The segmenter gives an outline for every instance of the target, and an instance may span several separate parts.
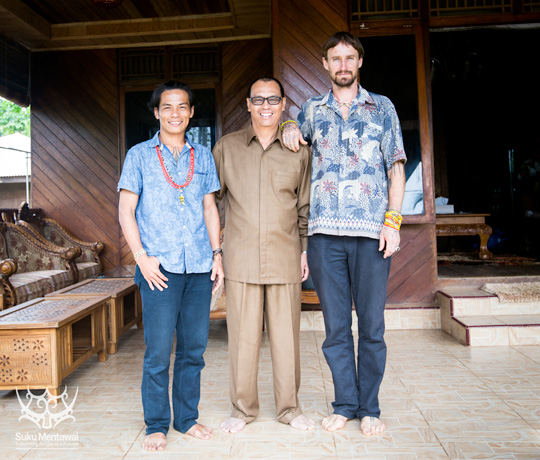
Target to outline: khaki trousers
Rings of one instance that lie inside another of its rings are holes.
[[[226,280],[227,324],[228,330],[230,365],[230,393],[233,406],[232,417],[238,418],[248,423],[254,420],[259,412],[257,381],[258,367],[264,315],[270,346],[273,371],[273,382],[277,416],[279,422],[288,423],[302,413],[297,396],[300,384],[300,367],[299,340],[301,301],[301,283],[289,284],[261,285],[244,283]]]

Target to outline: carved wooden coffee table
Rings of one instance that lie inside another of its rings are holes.
[[[47,296],[74,298],[92,298],[105,295],[110,296],[110,301],[108,311],[108,321],[109,325],[108,338],[108,353],[112,354],[116,353],[119,337],[136,324],[138,328],[142,328],[142,312],[140,296],[138,289],[132,278],[99,278],[95,279],[89,279],[54,292]]]
[[[492,254],[487,247],[487,243],[492,232],[492,228],[485,223],[485,217],[489,217],[489,214],[438,214],[436,217],[436,236],[457,236],[478,235],[480,239],[480,244],[478,254],[479,259],[490,259]]]
[[[48,389],[52,395],[58,395],[62,380],[97,352],[99,361],[107,361],[107,336],[106,309],[109,299],[108,295],[90,299],[50,298],[38,298],[0,312],[0,390],[25,389]]]

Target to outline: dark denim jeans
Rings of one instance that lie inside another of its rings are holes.
[[[384,316],[387,282],[390,269],[391,259],[383,259],[383,253],[378,251],[379,240],[360,237],[334,236],[317,234],[309,237],[308,252],[308,261],[311,275],[320,301],[325,323],[326,337],[322,349],[332,373],[335,393],[334,412],[349,419],[367,416],[380,416],[378,394],[386,363],[386,345],[384,339]],[[358,320],[358,355],[356,361],[352,331],[352,315],[351,311],[353,298]]]
[[[200,375],[205,363],[203,357],[208,342],[209,317],[212,283],[210,273],[194,274],[174,274],[161,269],[168,279],[168,288],[161,291],[157,289],[151,290],[137,266],[135,280],[141,292],[143,308],[144,337],[146,346],[144,358],[142,384],[141,388],[145,422],[147,426],[146,434],[158,432],[167,434],[171,420],[169,396],[169,376],[170,358],[174,335],[176,331],[176,345],[172,392],[172,401],[174,416],[173,428],[185,434],[197,421],[200,395]]]

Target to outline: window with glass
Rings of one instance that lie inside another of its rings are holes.
[[[365,49],[364,61],[360,71],[360,84],[368,91],[387,96],[395,105],[402,126],[404,145],[407,157],[405,168],[406,172],[406,190],[401,214],[408,215],[424,214],[424,198],[419,119],[418,94],[416,64],[415,35],[410,35],[366,37],[359,37]]]
[[[125,114],[126,152],[132,147],[137,144],[153,137],[159,129],[159,122],[154,115],[149,109],[147,105],[151,97],[152,91],[148,90],[147,91],[125,92]],[[193,89],[194,97],[194,116],[191,120],[187,133],[188,137],[194,142],[204,145],[210,149],[212,148],[216,141],[216,113],[215,88],[205,88],[203,89]]]

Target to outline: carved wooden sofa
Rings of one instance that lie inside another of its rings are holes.
[[[7,222],[0,222],[0,310],[40,297],[74,283],[77,275],[77,268],[73,260],[80,256],[81,249],[77,247],[63,248],[41,239],[36,239],[25,229],[17,225]]]
[[[17,225],[21,226],[38,238],[41,237],[50,242],[58,246],[67,248],[72,247],[79,247],[81,250],[81,254],[75,261],[77,272],[75,282],[82,281],[94,276],[101,274],[103,270],[99,254],[104,248],[104,244],[98,241],[94,242],[89,242],[83,241],[70,234],[69,232],[53,219],[47,218],[43,218],[40,213],[34,210],[30,210],[27,203],[23,202],[20,207],[18,212]]]

